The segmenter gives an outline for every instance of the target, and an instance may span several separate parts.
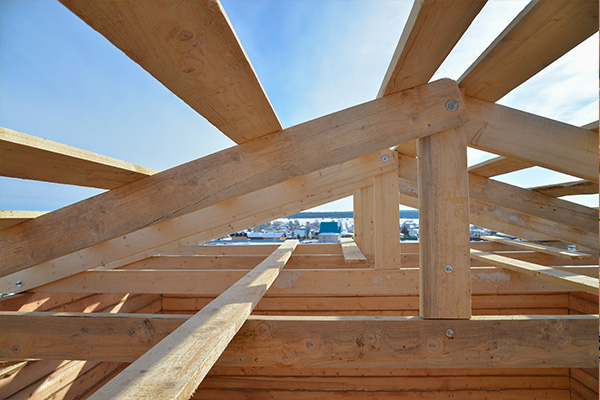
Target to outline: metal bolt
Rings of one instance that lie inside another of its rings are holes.
[[[446,265],[445,267],[445,271],[446,273],[450,273],[453,272],[453,267],[450,265]]]
[[[386,233],[386,237],[389,238],[391,237],[391,234],[388,233],[387,235]]]
[[[387,274],[387,277],[388,279],[391,278],[391,274]]]
[[[385,155],[383,157],[382,155],[382,160],[383,162],[387,162],[389,159],[389,157]]]
[[[568,251],[575,251],[577,250],[577,246],[575,245],[568,245],[567,247]]]
[[[446,332],[446,336],[450,338],[452,338],[454,335],[454,331],[451,329],[447,329]]]
[[[18,281],[14,284],[17,286],[20,287],[24,286],[23,285],[22,281]]]
[[[451,99],[446,102],[446,109],[451,112],[453,112],[457,110],[458,108],[458,102],[455,100]]]

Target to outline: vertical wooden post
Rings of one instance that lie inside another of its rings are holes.
[[[398,179],[398,172],[395,170],[374,177],[374,199],[375,221],[374,227],[375,235],[375,267],[378,269],[399,269],[401,260],[400,247],[399,208]],[[398,165],[395,153],[388,161]]]
[[[468,319],[471,315],[471,282],[469,248],[469,197],[466,144],[466,138],[454,129],[436,134],[417,140],[419,193],[420,285],[420,315],[424,318]]]
[[[374,237],[374,210],[373,185],[364,187],[354,192],[354,238],[356,243],[371,264],[373,262],[375,250]]]

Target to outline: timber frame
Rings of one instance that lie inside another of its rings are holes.
[[[598,193],[598,122],[578,127],[500,105],[495,102],[598,31],[598,4],[590,0],[532,0],[458,80],[430,80],[487,1],[416,0],[376,99],[293,127],[282,127],[218,0],[132,1],[59,0],[237,144],[233,147],[161,172],[0,127],[0,174],[4,176],[109,189],[104,193],[52,212],[0,211],[0,293],[15,293],[0,300],[0,398],[180,399],[252,398],[335,399],[373,398],[598,399],[598,210],[559,198],[567,195]],[[348,196],[354,195],[355,235],[339,244],[304,244],[292,239],[278,244],[222,246],[202,245],[207,241]],[[579,180],[527,189],[493,180],[494,176],[535,166],[569,174]],[[399,204],[420,209],[420,242],[400,242]],[[496,158],[467,168],[467,146],[497,154]],[[469,242],[469,223],[518,238],[492,236]],[[199,37],[210,51],[199,51],[190,39]]]

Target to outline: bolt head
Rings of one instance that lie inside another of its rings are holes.
[[[390,158],[386,155],[384,155],[383,157],[382,155],[382,160],[383,162],[387,162],[389,159]]]
[[[387,235],[386,233],[386,237],[389,238],[391,237],[391,234],[388,233]]]
[[[22,287],[23,285],[22,281],[18,280],[20,281],[15,282],[15,285],[18,287]]]
[[[446,332],[446,336],[450,338],[454,337],[454,331],[451,329],[447,329]]]
[[[453,112],[457,110],[458,108],[458,103],[456,100],[452,99],[446,102],[446,109],[451,112]]]
[[[445,268],[445,272],[448,273],[448,274],[453,272],[453,267],[450,265],[446,265]]]

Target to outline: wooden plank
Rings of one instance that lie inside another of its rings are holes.
[[[469,167],[469,172],[484,177],[491,177],[508,173],[528,168],[533,166],[532,164],[514,159],[499,156],[494,158],[487,160]]]
[[[559,283],[574,289],[597,295],[599,286],[599,280],[595,278],[575,274],[554,268],[548,267],[513,259],[495,254],[487,253],[471,249],[471,257],[481,259],[489,262],[494,265],[500,266],[544,279]]]
[[[392,155],[390,150],[386,150],[366,155],[350,161],[297,177],[287,181],[221,202],[181,217],[157,223],[151,226],[121,237],[116,238],[12,274],[0,279],[0,292],[11,292],[28,289],[75,273],[103,265],[107,268],[116,268],[148,257],[166,250],[170,250],[184,245],[201,243],[240,230],[292,214],[296,212],[347,196],[355,190],[372,182],[372,176],[397,168],[391,163],[382,161],[382,157]],[[341,254],[341,247],[336,244],[334,249]],[[22,286],[18,287],[14,283],[22,281]],[[328,248],[326,244],[319,247]]]
[[[401,260],[400,247],[399,208],[397,169],[383,174],[373,177],[374,213],[375,268],[380,269],[399,269]],[[387,162],[393,162],[397,165],[397,159],[394,157]]]
[[[129,399],[188,399],[214,364],[283,268],[298,244],[298,240],[287,240],[264,261],[219,296],[206,307],[195,315],[128,367],[124,371],[93,395],[90,399],[116,398]],[[178,374],[172,374],[173,369]]]
[[[468,119],[463,106],[451,113],[444,105],[449,98],[462,100],[460,92],[454,81],[442,80],[353,107],[207,156],[82,201],[4,230],[0,231],[0,258],[2,262],[0,275],[5,275],[134,231],[164,220],[189,213],[292,178],[386,148],[396,143],[434,133],[464,123]]]
[[[562,257],[573,259],[593,259],[591,254],[584,253],[577,251],[571,251],[569,250],[541,244],[529,242],[513,240],[496,236],[482,236],[481,238],[485,240],[505,243],[515,247],[524,248]]]
[[[37,217],[46,213],[42,211],[32,211],[10,210],[0,210],[0,230],[4,229],[9,227],[29,220]]]
[[[2,160],[0,164],[0,175],[9,177],[44,181],[107,189],[112,189],[141,179],[154,174],[158,171],[133,164],[95,153],[0,127],[0,156]]]
[[[417,317],[250,317],[222,355],[217,365],[222,366],[332,368],[397,368],[399,364],[404,368],[429,368],[434,365],[440,368],[565,368],[572,367],[593,368],[598,366],[597,347],[597,332],[598,316],[476,316],[469,320],[427,320]],[[145,347],[149,349],[157,338],[148,335],[151,329],[166,333],[168,322],[172,327],[194,318],[190,316],[70,314],[63,315],[0,313],[1,317],[10,331],[41,340],[33,340],[23,351],[30,355],[61,358],[60,352],[90,360],[134,359]],[[44,330],[27,329],[26,320],[40,327],[48,327],[51,337],[65,337],[72,333],[80,333],[72,338],[77,345],[60,347],[44,336]],[[115,329],[121,324],[135,324],[141,325],[132,336],[122,329]],[[11,335],[7,342],[24,343],[26,339]],[[446,334],[449,328],[455,333],[450,339]],[[97,337],[104,337],[103,343],[98,343]],[[90,325],[95,329],[83,329]]]
[[[540,186],[529,188],[532,190],[551,196],[557,197],[573,195],[591,194],[595,194],[599,192],[599,187],[598,183],[582,180],[569,182],[559,184]]]
[[[246,271],[240,270],[109,270],[84,272],[32,290],[42,293],[58,293],[68,291],[86,293],[156,293],[187,294],[217,296],[243,276]],[[320,295],[414,295],[419,293],[419,269],[385,270],[363,269],[354,268],[335,270],[283,270],[271,290],[272,295],[297,296]],[[479,267],[471,270],[473,293],[542,293],[577,291],[566,287],[563,283],[552,282],[506,269],[493,267]]]
[[[519,160],[567,174],[583,179],[598,183],[598,133],[590,130],[573,126],[474,98],[469,96],[465,96],[466,107],[469,111],[470,122],[462,127],[456,128],[466,133],[469,146]]]
[[[468,319],[471,315],[471,284],[469,250],[469,185],[467,169],[467,155],[465,137],[455,130],[451,130],[417,140],[418,156],[419,206],[420,276],[420,315],[426,319],[437,318]]]
[[[355,241],[364,254],[372,256],[375,252],[374,223],[375,219],[373,186],[372,183],[368,186],[364,187],[354,192],[353,200],[354,202],[354,237]]]
[[[282,129],[266,95],[219,1],[180,1],[176,5],[155,1],[131,2],[105,2],[73,0],[61,0],[63,4],[132,59],[191,107],[203,116],[236,143],[242,143]]]
[[[496,39],[465,72],[459,79],[459,86],[464,89],[467,95],[491,102],[495,102],[569,51],[598,30],[598,3],[594,0],[569,1],[569,0],[531,1]]]
[[[343,253],[345,264],[366,264],[366,258],[360,250],[357,245],[352,239],[348,238],[341,238],[341,245]]]
[[[383,81],[378,97],[384,96],[427,83],[435,73],[485,4],[487,0],[474,0],[455,2],[449,2],[442,0],[423,0],[415,1]]]
[[[597,226],[594,222],[597,211],[589,207],[586,207],[490,179],[471,174],[469,178],[470,200],[470,222],[475,225],[527,239],[558,239],[570,243],[578,244],[591,248],[598,248]],[[412,157],[399,155],[399,164],[401,202],[413,207],[417,204],[414,199],[418,196],[418,187],[414,184],[417,174],[416,169],[417,161]],[[536,232],[535,237],[531,237],[531,232]]]

